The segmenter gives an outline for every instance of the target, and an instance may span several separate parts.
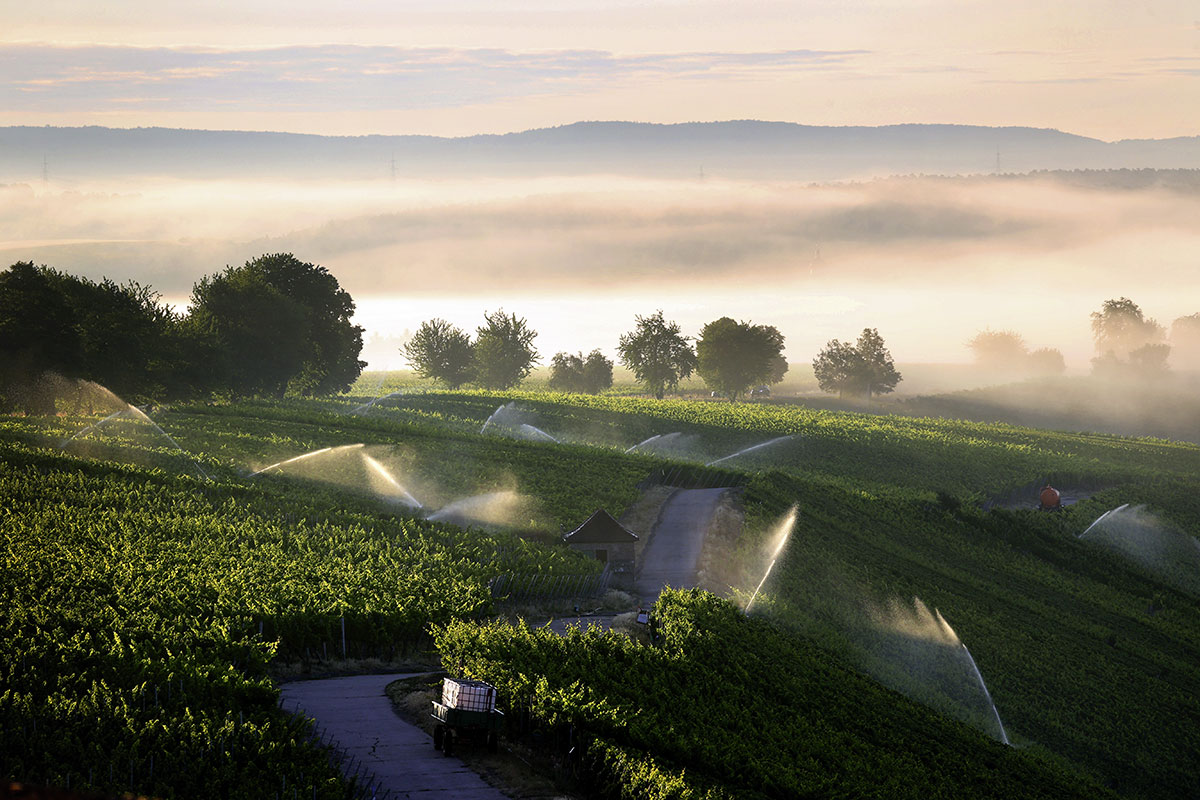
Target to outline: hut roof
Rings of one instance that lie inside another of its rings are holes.
[[[638,535],[625,528],[604,509],[598,509],[582,524],[572,532],[565,535],[564,540],[569,543],[611,543],[634,542],[639,539]]]

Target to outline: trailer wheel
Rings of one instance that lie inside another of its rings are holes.
[[[488,752],[494,753],[498,751],[498,734],[494,731],[490,731],[487,733],[486,744]]]
[[[444,755],[448,757],[452,755],[454,737],[453,729],[447,728],[444,733],[442,750]]]
[[[442,750],[444,743],[445,729],[443,724],[436,724],[433,733],[433,745],[435,750]]]

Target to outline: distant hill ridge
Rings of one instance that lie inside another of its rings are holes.
[[[402,177],[497,175],[604,174],[694,179],[704,175],[716,177],[834,180],[915,173],[954,175],[1058,169],[1200,169],[1200,136],[1108,142],[1051,129],[934,124],[835,127],[748,120],[670,124],[594,121],[502,134],[484,134],[454,138],[419,135],[328,136],[274,132],[216,131],[160,128],[50,127],[0,127],[0,184],[41,180],[44,166],[51,178],[69,181],[113,176],[374,178]]]

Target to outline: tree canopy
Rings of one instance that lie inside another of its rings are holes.
[[[843,397],[847,394],[864,394],[868,400],[874,394],[890,393],[903,377],[895,368],[892,357],[876,329],[865,328],[854,345],[834,339],[829,342],[813,361],[814,372],[821,390],[827,392],[837,392]]]
[[[184,335],[179,319],[151,289],[130,281],[122,285],[106,279],[96,282],[22,261],[0,275],[0,394],[5,396],[0,405],[6,407],[20,406],[30,413],[53,413],[54,394],[46,383],[48,375],[95,381],[131,402],[171,399],[191,394],[192,347]]]
[[[705,325],[696,343],[697,371],[709,387],[727,396],[732,403],[754,386],[779,382],[789,368],[782,354],[784,337],[775,327],[736,321],[728,317],[722,317]]]
[[[82,367],[82,345],[75,312],[62,292],[50,270],[36,267],[32,262],[18,262],[0,275],[0,411],[20,407],[28,413],[39,414],[54,412],[53,398],[37,388],[42,373],[51,371],[74,376]]]
[[[292,393],[306,396],[323,395],[347,391],[361,373],[366,363],[358,360],[362,347],[362,328],[349,322],[356,308],[351,297],[326,268],[299,259],[289,252],[263,255],[246,263],[245,269],[261,276],[266,283],[303,308],[308,332],[304,345],[305,352],[300,371],[289,380],[288,390]]]
[[[1146,318],[1138,305],[1128,298],[1122,297],[1115,300],[1111,299],[1104,302],[1100,311],[1091,313],[1091,324],[1097,353],[1102,356],[1110,352],[1118,359],[1127,358],[1131,352],[1147,344],[1155,343],[1163,339],[1164,329],[1154,319]]]
[[[306,343],[309,332],[307,315],[303,306],[266,282],[262,276],[248,270],[228,267],[224,272],[202,278],[193,288],[189,324],[198,335],[211,342],[214,358],[212,366],[216,387],[237,396],[261,394],[282,397],[293,377],[301,371],[308,351]]]
[[[348,390],[366,364],[357,359],[362,345],[362,328],[350,323],[354,302],[325,268],[300,260],[289,253],[263,255],[238,268],[228,267],[221,273],[203,278],[193,288],[189,324],[212,342],[216,353],[215,368],[226,389],[236,395],[267,394],[280,397],[287,393],[309,396]]]
[[[1170,341],[1172,349],[1172,360],[1179,369],[1200,370],[1200,312],[1174,319],[1170,331]]]
[[[598,350],[593,350],[586,358],[581,354],[556,353],[552,360],[549,384],[550,388],[559,391],[579,393],[597,394],[611,387],[613,382],[613,362]]]
[[[1027,362],[1031,373],[1037,376],[1049,376],[1060,375],[1065,372],[1066,368],[1064,356],[1060,350],[1052,348],[1040,348],[1029,353]]]
[[[474,366],[475,382],[483,388],[501,390],[513,388],[526,378],[540,357],[533,345],[537,332],[529,328],[525,319],[499,311],[485,314],[486,325],[478,327],[474,349]]]
[[[967,342],[967,346],[971,351],[977,365],[990,369],[1008,372],[1017,372],[1025,370],[1028,350],[1024,339],[1016,332],[1009,330],[999,331],[985,330],[979,332]]]
[[[436,318],[425,322],[403,347],[402,351],[407,361],[420,377],[442,381],[449,389],[456,389],[471,380],[474,367],[474,349],[468,334],[444,320]]]
[[[355,304],[325,269],[285,254],[270,254],[204,278],[194,284],[188,316],[178,315],[149,287],[131,281],[121,284],[105,278],[97,282],[22,261],[0,274],[0,409],[20,405],[37,414],[54,411],[54,397],[39,389],[48,374],[92,381],[134,403],[225,393],[237,395],[327,394],[348,389],[365,365],[358,360],[362,329],[349,323]]]
[[[636,326],[634,330],[620,337],[618,348],[621,363],[633,371],[636,379],[658,399],[662,399],[666,391],[675,389],[680,381],[690,376],[697,366],[697,359],[687,337],[683,336],[678,323],[664,321],[662,309],[647,317],[636,316]]]
[[[1100,311],[1091,313],[1091,323],[1098,357],[1093,359],[1093,374],[1110,378],[1140,377],[1156,377],[1166,373],[1170,346],[1160,341],[1164,338],[1165,329],[1153,319],[1145,317],[1139,306],[1127,297],[1105,300]]]

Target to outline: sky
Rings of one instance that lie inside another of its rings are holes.
[[[615,352],[616,337],[659,307],[693,336],[706,321],[725,315],[780,327],[792,361],[805,362],[830,338],[852,339],[865,327],[878,327],[899,361],[967,361],[966,339],[981,329],[1018,329],[1032,347],[1061,348],[1072,369],[1085,370],[1092,352],[1087,315],[1109,297],[1130,296],[1161,322],[1199,311],[1200,275],[1195,268],[1200,191],[1096,191],[1058,186],[882,182],[828,188],[768,181],[660,181],[634,176],[427,180],[400,184],[247,182],[232,173],[207,177],[85,184],[57,173],[45,181],[0,188],[0,264],[29,259],[80,275],[147,282],[182,309],[197,279],[266,252],[288,251],[329,268],[358,303],[357,321],[372,335],[395,336],[439,315],[470,331],[498,307],[530,318],[545,359],[558,350]],[[418,0],[178,2],[155,0],[0,0],[0,125],[151,126],[361,135],[374,133],[455,136],[525,130],[587,120],[658,122],[759,119],[822,125],[939,123],[1052,128],[1105,140],[1200,136],[1200,7],[1192,0],[938,0],[685,2],[681,0]]]
[[[146,126],[292,131],[328,134],[417,133],[452,136],[531,129],[589,119],[671,122],[753,118],[831,125],[925,122],[1050,127],[1107,140],[1195,135],[1200,129],[1200,9],[1191,0],[1020,0],[986,1],[939,0],[687,2],[680,0],[510,0],[504,4],[479,0],[368,0],[339,4],[307,0],[215,2],[0,0],[0,124]]]

